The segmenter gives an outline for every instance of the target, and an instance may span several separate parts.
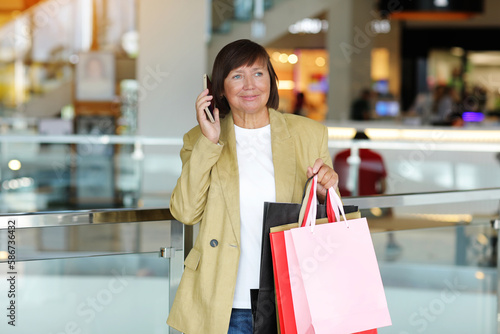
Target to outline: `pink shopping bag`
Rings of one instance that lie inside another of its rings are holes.
[[[285,231],[285,238],[291,286],[297,329],[312,327],[316,334],[329,333],[353,333],[391,325],[391,321],[379,269],[366,219],[364,218],[335,223],[316,225],[312,215],[307,217],[306,226]],[[336,217],[336,222],[340,220],[339,208],[343,216],[341,200],[333,189],[328,189],[329,199]]]

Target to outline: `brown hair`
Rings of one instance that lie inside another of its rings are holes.
[[[279,104],[279,99],[277,83],[278,78],[271,63],[270,58],[266,50],[260,45],[247,39],[240,39],[228,44],[221,49],[215,59],[212,72],[212,87],[215,104],[219,110],[221,117],[229,113],[230,109],[227,99],[223,96],[224,88],[224,81],[231,71],[242,66],[250,66],[261,60],[266,65],[270,78],[270,94],[266,106],[269,108],[277,109]]]

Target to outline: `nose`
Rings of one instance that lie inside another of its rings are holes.
[[[244,78],[244,89],[253,89],[254,87],[254,79],[253,75],[246,75]]]

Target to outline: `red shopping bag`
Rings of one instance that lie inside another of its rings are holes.
[[[279,326],[281,334],[293,334],[297,333],[291,293],[290,280],[289,280],[286,250],[285,245],[284,232],[270,233],[271,245],[271,250],[273,261],[273,267],[275,282],[276,301],[278,312]]]
[[[309,215],[305,227],[292,229],[284,232],[288,259],[289,272],[298,271],[302,280],[302,284],[291,285],[292,295],[294,305],[301,305],[307,303],[312,326],[317,334],[324,333],[351,333],[391,325],[385,294],[367,222],[365,218],[346,221],[340,199],[333,189],[328,189],[328,196],[337,220],[339,222],[339,210],[344,218],[344,222],[329,224],[316,225],[316,220]],[[302,320],[295,311],[297,326]]]
[[[273,260],[273,265],[277,303],[280,331],[284,334],[290,334],[294,333],[305,334],[321,333],[314,328],[300,273],[296,268],[292,270],[287,263],[297,263],[297,258],[294,252],[288,253],[286,244],[290,241],[291,236],[286,234],[285,230],[298,226],[296,223],[283,226],[275,227],[270,234],[271,248]],[[307,219],[311,220],[316,217],[316,179],[314,179],[305,193],[308,195],[304,200],[303,207],[299,217],[304,217],[302,225],[306,223]],[[329,221],[334,221],[333,210],[328,210]],[[371,329],[360,333],[377,334],[377,329]]]

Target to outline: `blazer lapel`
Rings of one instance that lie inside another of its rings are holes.
[[[232,115],[229,114],[221,120],[221,135],[219,140],[224,146],[219,160],[215,166],[219,178],[223,188],[223,195],[233,231],[239,246],[240,244],[240,220],[239,185],[239,177],[234,126]],[[277,202],[292,202],[296,173],[296,161],[294,144],[284,117],[277,111],[270,109],[269,111],[271,128],[271,138]]]
[[[221,133],[219,141],[224,147],[215,168],[216,169],[223,188],[223,195],[232,228],[238,244],[240,246],[240,216],[239,193],[239,177],[236,147],[236,143],[233,118],[230,112],[221,121]]]
[[[277,111],[271,109],[269,110],[271,129],[271,135],[273,159],[276,190],[276,202],[292,202],[296,173],[296,163],[295,148],[292,136],[291,136],[284,116]]]

